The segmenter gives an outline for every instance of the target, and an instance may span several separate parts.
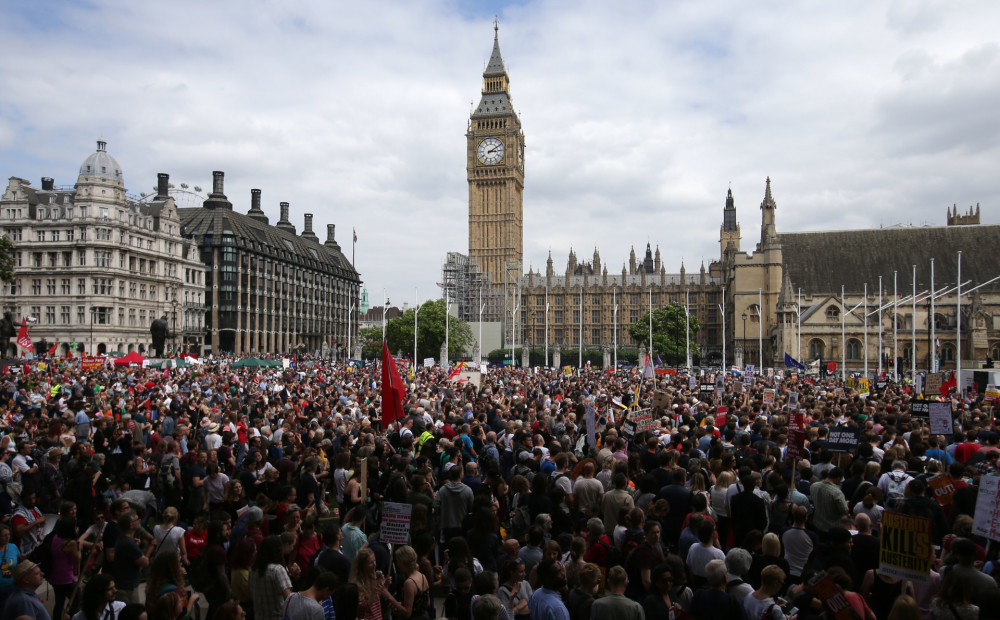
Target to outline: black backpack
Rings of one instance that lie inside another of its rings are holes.
[[[39,546],[34,549],[29,556],[29,559],[40,567],[43,573],[47,574],[51,572],[53,561],[52,545],[55,534],[53,529],[42,541]]]

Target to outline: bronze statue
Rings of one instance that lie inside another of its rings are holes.
[[[165,314],[152,322],[150,330],[152,337],[152,347],[157,358],[163,357],[163,352],[165,344],[165,340],[169,337],[169,329],[166,315]]]
[[[0,319],[0,345],[2,345],[2,356],[6,356],[10,351],[10,339],[17,334],[17,328],[14,323],[11,311],[6,311]]]

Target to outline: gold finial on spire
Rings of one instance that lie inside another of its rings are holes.
[[[498,16],[496,13],[494,17],[494,22],[495,38],[499,37],[498,36],[498,29],[499,25]]]

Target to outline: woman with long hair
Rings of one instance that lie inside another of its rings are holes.
[[[383,583],[379,583],[379,592],[388,602],[395,611],[394,616],[411,620],[429,620],[434,611],[431,605],[430,594],[430,584],[426,577],[420,571],[416,552],[409,545],[397,548],[395,556],[398,573],[404,579],[401,589],[401,601],[397,601],[388,591]]]
[[[718,475],[716,480],[716,484],[712,486],[709,492],[710,500],[710,505],[715,515],[717,527],[717,532],[720,540],[725,545],[728,539],[728,535],[730,526],[730,519],[726,500],[727,492],[734,480],[734,476],[732,472],[724,468]]]
[[[159,555],[171,551],[176,552],[183,563],[189,565],[184,534],[186,530],[178,525],[179,515],[177,508],[169,506],[162,512],[163,522],[155,527],[152,532],[155,546],[151,559],[155,559]]]
[[[112,620],[118,617],[121,610],[125,608],[126,604],[115,600],[115,595],[117,591],[113,578],[106,574],[97,574],[92,577],[84,587],[81,599],[80,610],[73,616],[71,620]]]
[[[254,619],[259,620],[272,620],[282,616],[282,605],[292,590],[292,582],[284,563],[283,544],[280,536],[272,535],[265,538],[260,545],[257,555],[249,572],[248,587],[253,606]]]
[[[361,470],[359,466],[357,469],[350,471],[344,489],[343,501],[340,505],[340,514],[342,518],[345,518],[353,508],[362,504],[362,498],[360,481],[361,479]]]
[[[73,517],[64,516],[59,518],[55,526],[51,543],[52,564],[46,577],[55,591],[55,604],[53,610],[53,617],[61,619],[64,611],[74,611],[65,609],[66,602],[72,598],[80,571],[81,561],[80,545],[78,541],[76,521]]]
[[[224,492],[224,500],[221,509],[229,515],[232,522],[237,522],[239,515],[239,510],[248,505],[245,489],[241,481],[237,479],[232,479],[226,484]]]
[[[382,620],[380,595],[384,587],[384,577],[376,574],[376,559],[373,551],[367,546],[358,551],[352,565],[349,580],[358,590],[357,617],[366,620]]]
[[[949,570],[942,581],[941,589],[937,596],[932,600],[929,617],[933,620],[974,620],[979,618],[979,607],[971,602],[973,595],[973,580],[963,578],[957,571]]]
[[[199,597],[196,593],[189,598],[185,589],[184,578],[184,573],[179,556],[176,550],[167,550],[160,553],[154,557],[150,565],[146,586],[146,605],[148,614],[155,615],[158,600],[168,594],[175,594],[181,598],[182,605],[190,609],[191,599],[195,600]]]
[[[530,619],[529,606],[529,600],[533,592],[531,587],[526,578],[526,572],[524,562],[519,558],[514,558],[503,564],[499,577],[500,585],[497,591],[497,596],[515,620],[526,620]]]

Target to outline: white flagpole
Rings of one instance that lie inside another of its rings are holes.
[[[930,323],[929,327],[930,331],[930,343],[929,373],[934,373],[938,371],[937,366],[937,347],[935,339],[936,334],[935,323],[935,305],[934,300],[935,296],[934,283],[934,260],[932,257],[931,262],[930,305],[931,315],[929,319]]]
[[[879,355],[878,360],[878,369],[879,377],[881,377],[883,372],[883,340],[882,336],[883,332],[882,317],[882,304],[883,300],[882,295],[882,277],[880,274],[879,279],[879,298],[877,318],[878,320],[878,351]]]
[[[483,314],[485,307],[483,303],[482,294],[482,286],[480,286],[479,293],[479,337],[480,359],[476,362],[482,364],[483,354],[482,330],[483,318]]]
[[[898,326],[898,272],[894,270],[894,295],[893,318],[893,367],[894,371],[893,376],[894,381],[898,381],[899,375],[898,336],[897,330]]]
[[[847,311],[845,299],[845,288],[842,284],[842,289],[841,302],[842,306],[841,311],[842,325],[841,350],[842,354],[841,371],[841,380],[846,381],[846,317]]]
[[[549,366],[549,313],[548,286],[546,286],[545,295],[545,365],[547,369]]]
[[[718,305],[722,319],[723,334],[722,341],[722,350],[723,362],[722,366],[724,370],[727,368],[726,345],[726,317],[723,305],[725,302],[725,288],[723,285],[722,290],[722,296],[723,304],[718,304]]]
[[[864,322],[864,377],[868,378],[868,322],[867,315],[868,317],[867,308],[867,282],[864,283],[864,309],[863,307]]]
[[[383,343],[385,342],[386,336],[386,317],[387,309],[389,301],[387,297],[387,293],[386,289],[383,289],[383,301],[384,299],[383,308],[382,326],[383,328]]]
[[[962,252],[958,250],[957,275],[956,317],[956,377],[959,399],[963,399],[961,372],[962,353],[961,342],[961,262]]]
[[[614,360],[614,369],[617,373],[617,336],[617,323],[618,305],[616,299],[616,291],[617,287],[613,287],[613,319],[614,323],[613,328]]]
[[[762,289],[759,289],[758,319],[759,361],[759,367],[761,372],[763,372],[764,365],[763,364],[763,348],[762,341],[763,319]]]
[[[414,323],[414,339],[413,368],[415,373],[418,356],[418,323],[419,301],[419,296],[418,289],[416,286],[415,289]]]
[[[450,331],[450,303],[449,288],[447,283],[444,290],[445,296],[446,323],[445,342],[445,354],[443,362],[443,367],[447,369],[449,367],[450,353],[449,333]]]
[[[583,366],[582,358],[583,340],[583,322],[584,318],[583,313],[583,297],[584,289],[583,284],[581,284],[580,293],[580,300],[579,304],[580,310],[579,335],[578,358],[578,369],[582,370]]]
[[[649,293],[649,354],[650,363],[652,363],[653,357],[653,350],[652,309],[652,286],[650,286]]]
[[[352,339],[352,324],[353,312],[357,301],[352,301],[349,311],[348,316],[347,350],[347,359],[350,360],[352,355],[351,351]]]
[[[690,340],[689,319],[689,289],[686,293],[685,318],[686,330],[686,367],[689,373],[691,368]]]
[[[803,359],[801,351],[801,314],[802,310],[801,295],[801,287],[798,290],[797,325],[797,360],[801,363]]]
[[[911,380],[915,382],[916,370],[916,326],[917,306],[916,283],[916,265],[913,265],[912,286],[912,297],[911,338]]]

